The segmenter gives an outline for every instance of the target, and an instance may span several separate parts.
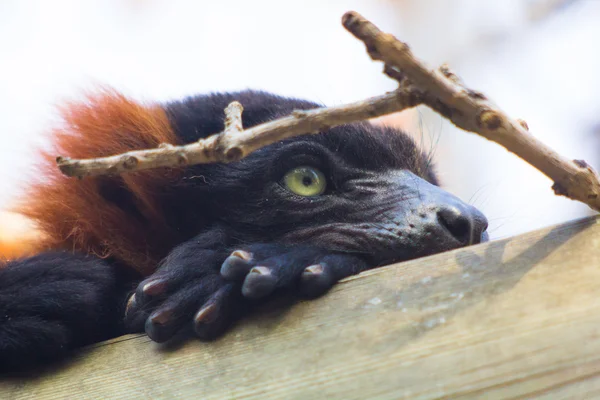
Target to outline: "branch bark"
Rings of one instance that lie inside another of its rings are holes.
[[[446,65],[432,71],[414,56],[408,45],[396,39],[393,35],[382,32],[373,24],[356,12],[349,12],[344,15],[342,22],[345,28],[364,43],[371,58],[385,63],[388,75],[406,86],[406,78],[419,89],[419,101],[438,112],[460,128],[477,134],[499,144],[529,163],[555,182],[552,187],[555,193],[584,203],[600,212],[600,182],[597,174],[584,160],[570,160],[562,156],[529,133],[526,122],[512,119],[490,102],[484,94],[467,88]],[[402,72],[397,76],[389,71]]]

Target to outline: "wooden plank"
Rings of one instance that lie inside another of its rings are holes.
[[[324,299],[298,304],[284,311],[272,309],[245,321],[223,338],[213,343],[189,341],[175,349],[164,348],[141,336],[127,336],[86,350],[68,365],[52,373],[28,379],[13,379],[0,382],[0,398],[7,399],[192,398],[197,399],[342,399],[517,398],[588,399],[600,396],[600,224],[598,219],[590,218],[520,236],[371,271],[341,283]]]

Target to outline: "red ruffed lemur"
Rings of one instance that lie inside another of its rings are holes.
[[[405,133],[366,122],[344,125],[319,134],[288,139],[266,147],[237,162],[151,170],[78,180],[62,176],[55,164],[54,155],[82,158],[107,156],[135,149],[153,148],[162,143],[185,144],[224,130],[224,109],[233,99],[242,102],[245,128],[290,114],[293,110],[317,108],[317,104],[256,91],[202,95],[164,104],[139,104],[111,90],[103,90],[81,102],[69,104],[62,109],[63,123],[53,131],[53,148],[42,155],[41,169],[28,187],[17,211],[32,220],[41,234],[33,254],[5,261],[0,271],[0,369],[12,371],[65,357],[71,349],[129,332],[145,332],[155,342],[165,342],[184,330],[204,339],[215,338],[255,304],[281,291],[312,299],[324,293],[340,279],[374,267],[457,248],[487,239],[487,220],[478,210],[439,188],[428,159]]]

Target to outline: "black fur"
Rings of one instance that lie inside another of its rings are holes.
[[[139,279],[118,275],[122,270],[109,261],[65,253],[50,253],[10,263],[0,271],[0,366],[10,369],[64,356],[66,350],[128,332],[144,331],[157,342],[168,340],[183,329],[193,330],[199,338],[210,339],[219,335],[252,305],[278,291],[294,292],[306,297],[316,297],[324,293],[341,278],[391,262],[405,260],[480,242],[485,235],[486,219],[477,210],[438,188],[436,178],[426,158],[407,135],[392,129],[359,123],[330,129],[327,133],[286,140],[264,148],[237,163],[191,166],[180,181],[160,194],[167,219],[187,240],[175,248],[162,262],[155,273],[138,284]],[[316,108],[317,104],[258,92],[245,92],[193,97],[166,105],[167,112],[182,143],[188,143],[223,129],[223,110],[230,101],[239,100],[244,106],[243,120],[245,128],[289,114],[295,109]],[[300,197],[282,186],[282,178],[289,169],[306,164],[321,170],[327,178],[327,191],[316,197]],[[128,208],[131,204],[124,195],[122,202],[118,197],[110,200]]]
[[[72,348],[111,338],[123,332],[124,327],[122,316],[133,276],[125,269],[110,265],[95,257],[61,252],[52,252],[9,263],[8,267],[0,269],[0,370],[14,370],[35,363],[54,360],[62,357]]]

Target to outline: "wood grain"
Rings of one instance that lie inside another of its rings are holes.
[[[3,379],[0,383],[0,399],[94,399],[105,398],[134,399],[375,399],[518,398],[587,399],[600,397],[600,227],[598,218],[590,218],[502,240],[371,271],[343,282],[324,298],[280,310],[271,308],[247,319],[222,339],[212,343],[189,341],[174,349],[158,346],[142,336],[128,336],[92,347],[81,353],[68,365],[36,377]]]

